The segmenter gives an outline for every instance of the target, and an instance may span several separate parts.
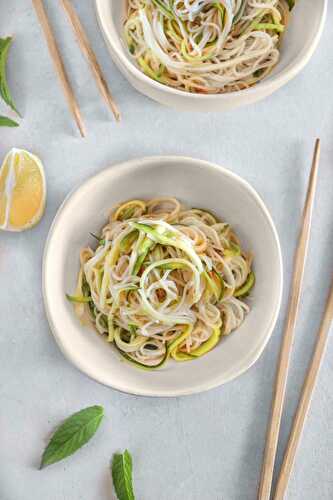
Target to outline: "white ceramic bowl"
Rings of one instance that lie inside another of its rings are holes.
[[[125,10],[126,0],[95,0],[96,4],[98,21],[114,62],[129,81],[138,91],[163,104],[174,107],[178,110],[195,111],[223,111],[253,103],[266,97],[278,89],[299,73],[308,62],[317,46],[323,29],[327,8],[327,0],[299,0],[293,11],[290,24],[282,44],[280,61],[269,77],[254,87],[238,92],[216,95],[204,95],[187,93],[163,85],[149,78],[138,69],[132,61],[123,38],[123,23],[125,16]]]
[[[199,392],[222,384],[238,376],[250,367],[259,357],[270,337],[276,321],[280,305],[282,289],[282,264],[279,240],[270,215],[256,192],[242,179],[223,168],[205,161],[172,156],[146,158],[112,166],[85,182],[64,201],[56,216],[50,231],[45,250],[43,269],[43,291],[46,310],[52,332],[61,349],[68,359],[82,371],[99,382],[123,391],[140,395],[161,396],[175,396]],[[79,266],[79,250],[88,244],[95,245],[88,232],[97,232],[105,225],[110,208],[119,202],[132,198],[151,198],[160,195],[170,195],[176,197],[191,207],[202,207],[215,212],[218,216],[232,224],[245,247],[254,253],[257,282],[251,297],[251,311],[241,328],[227,337],[212,351],[205,356],[189,363],[177,363],[172,360],[161,370],[152,372],[142,371],[121,360],[118,352],[100,336],[91,329],[81,326],[74,313],[72,306],[65,298],[65,292],[74,292]]]

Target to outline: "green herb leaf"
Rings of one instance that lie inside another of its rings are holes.
[[[14,121],[9,118],[2,116],[0,116],[0,127],[18,127],[19,125],[18,123]]]
[[[6,38],[0,38],[0,95],[8,106],[20,116],[20,115],[14,104],[7,82],[6,69],[7,62],[9,49],[11,45],[12,41],[11,36]]]
[[[73,454],[91,439],[97,430],[104,415],[103,407],[99,406],[93,406],[82,410],[74,414],[65,420],[60,427],[56,430],[43,454],[41,462],[40,469],[46,466],[57,462]]]
[[[133,489],[132,480],[132,459],[130,454],[127,449],[123,454],[115,454],[113,458],[112,465],[112,476],[114,485],[118,500],[135,500]]]

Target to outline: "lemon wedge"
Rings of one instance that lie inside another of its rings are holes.
[[[0,229],[10,231],[23,231],[36,225],[41,219],[44,213],[46,200],[46,184],[44,170],[42,163],[36,156],[24,150],[16,149],[12,149],[6,157],[0,170]]]

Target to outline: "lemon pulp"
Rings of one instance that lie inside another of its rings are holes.
[[[0,227],[5,230],[20,231],[31,227],[38,223],[42,216],[44,211],[46,195],[46,190],[44,172],[43,166],[38,158],[26,151],[13,149],[6,157],[0,171]]]

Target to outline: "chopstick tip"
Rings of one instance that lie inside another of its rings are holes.
[[[82,138],[85,138],[87,134],[86,129],[82,121],[77,120],[77,123],[80,134]]]
[[[317,138],[315,142],[314,153],[314,163],[318,163],[319,162],[319,158],[321,149],[321,142],[320,138]]]

